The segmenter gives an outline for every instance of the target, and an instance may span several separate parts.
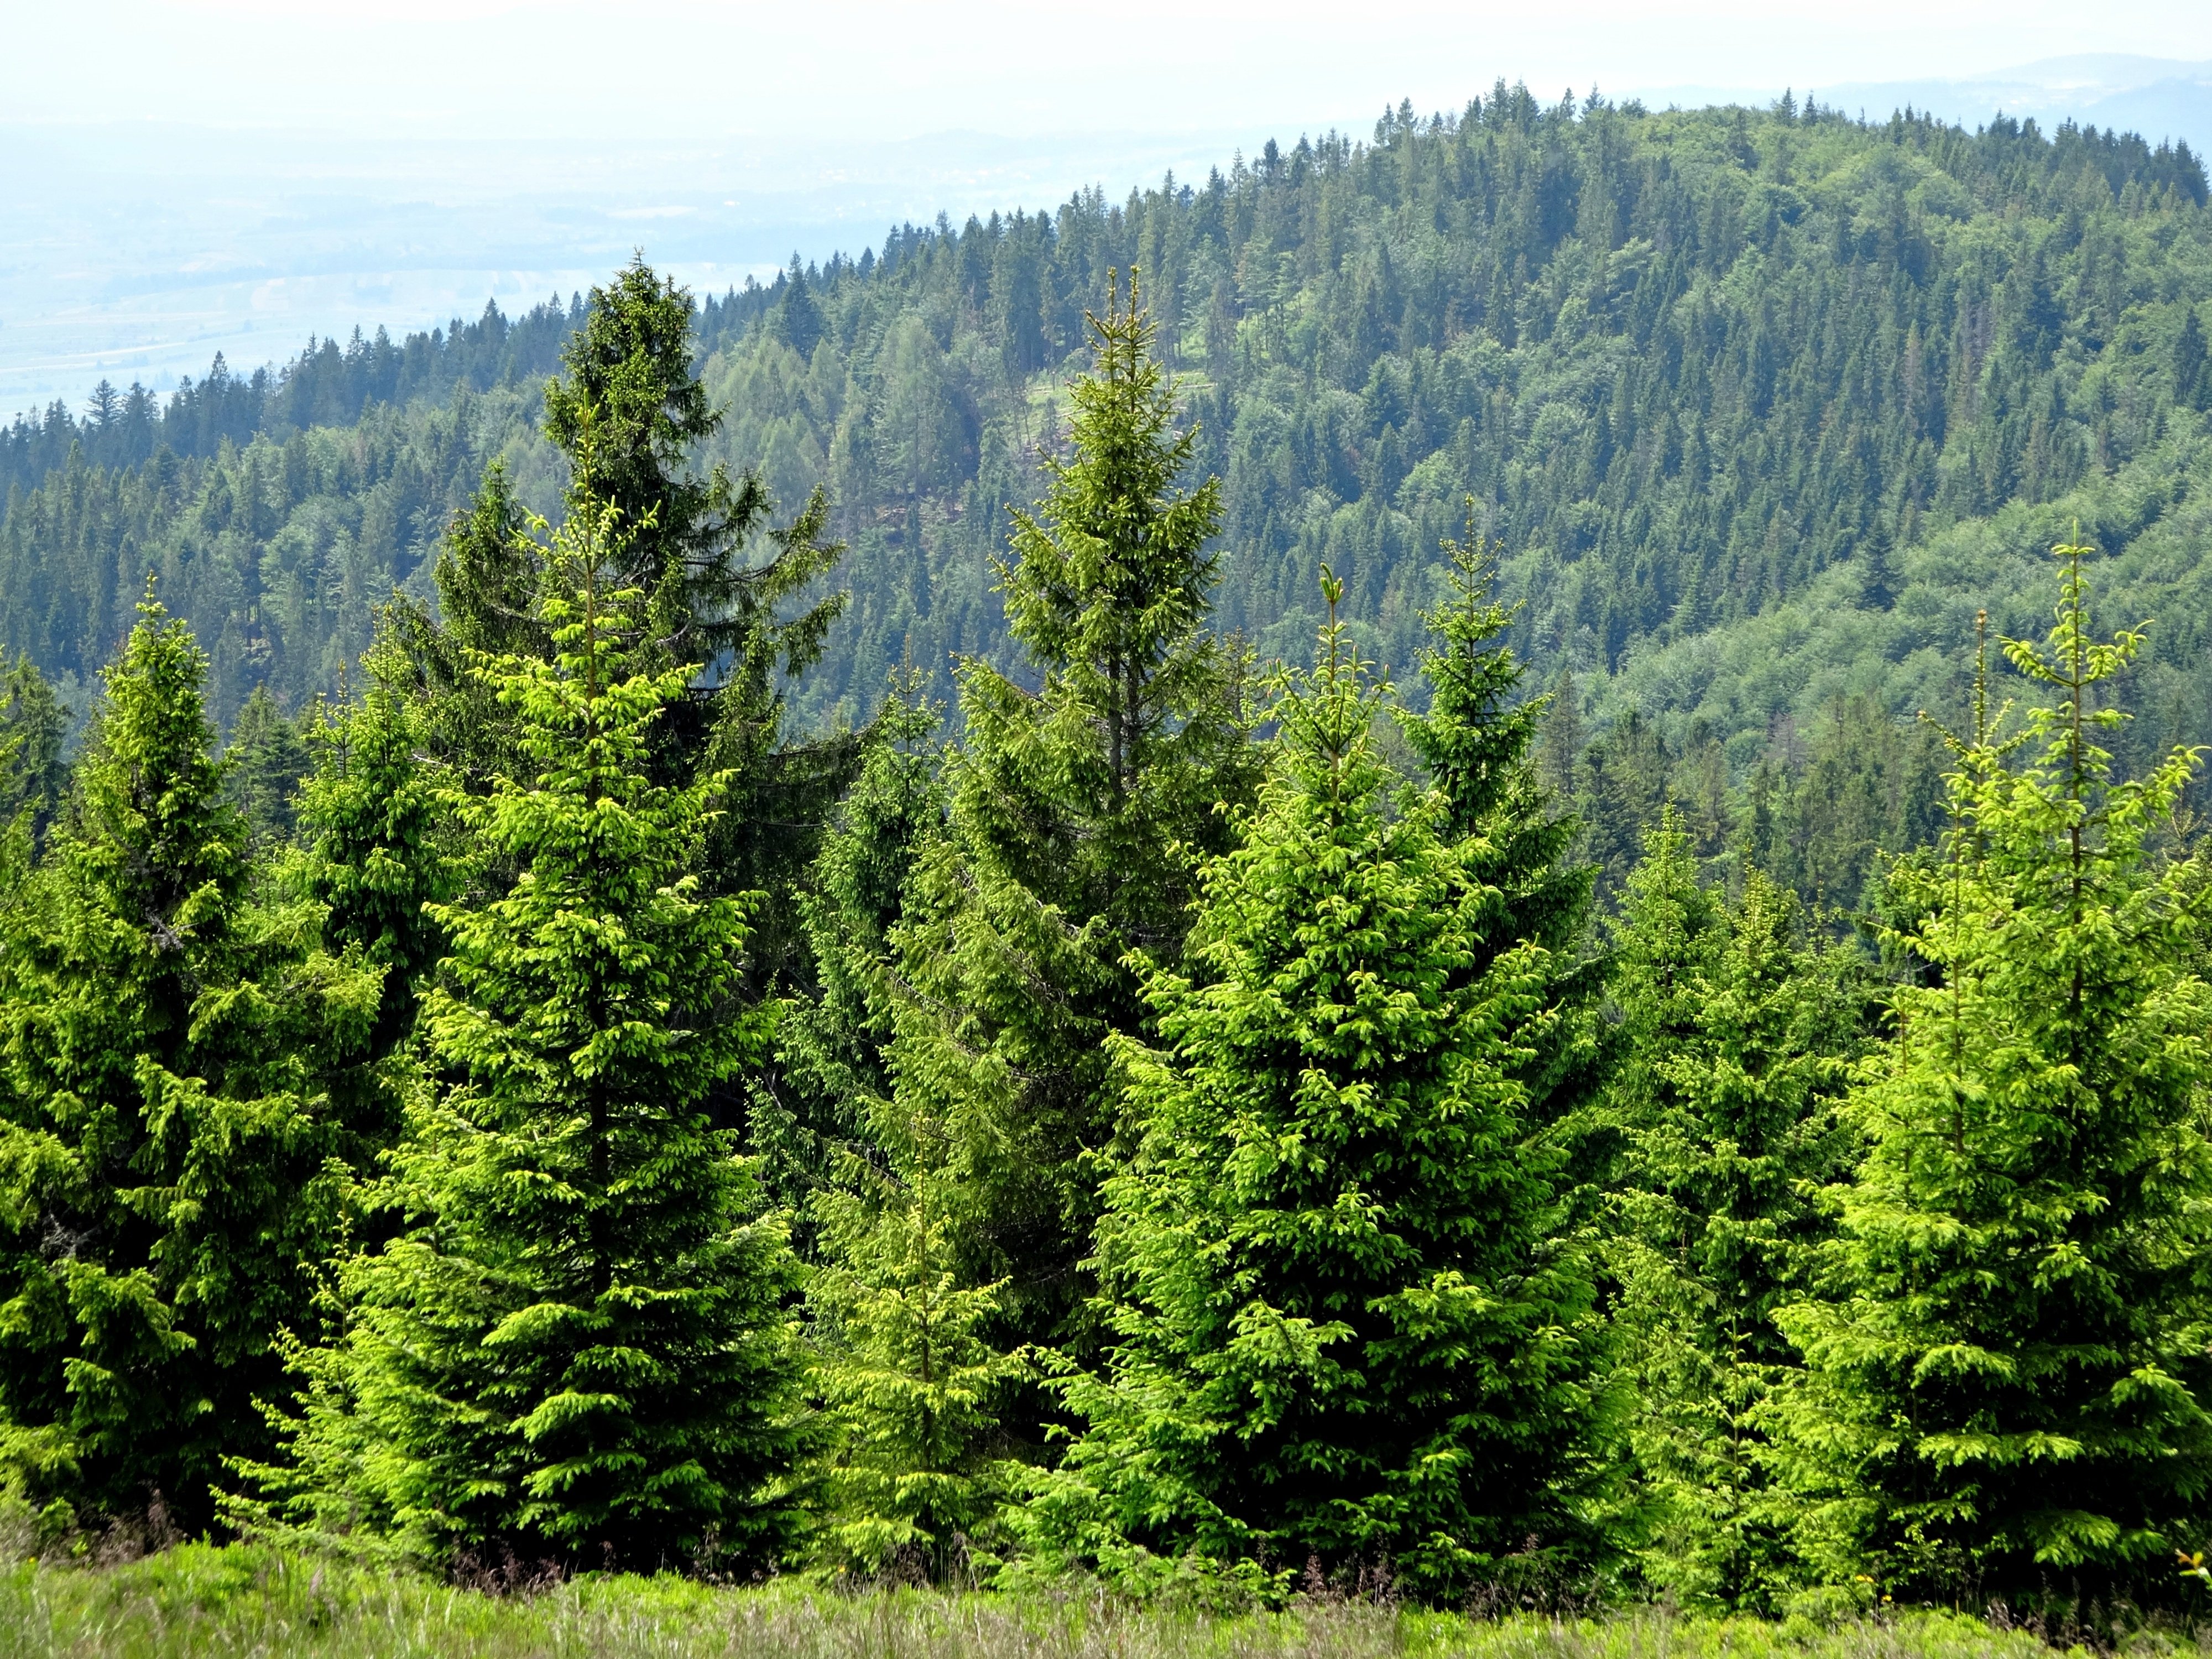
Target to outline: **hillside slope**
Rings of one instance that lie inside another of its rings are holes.
[[[2109,603],[2161,621],[2136,689],[2142,742],[2212,734],[2200,510],[2212,382],[2198,307],[2212,289],[2212,216],[2196,158],[2114,134],[2001,124],[1975,135],[1908,115],[1864,125],[1828,111],[1551,106],[1504,86],[1452,118],[1388,115],[1368,142],[1304,139],[1194,183],[890,234],[882,248],[721,299],[701,314],[708,382],[731,413],[708,457],[761,468],[787,509],[823,483],[850,547],[851,610],[793,706],[810,723],[864,719],[890,668],[907,660],[943,679],[951,653],[1004,651],[992,574],[1009,504],[1036,494],[1036,449],[1057,441],[1061,386],[1113,270],[1138,267],[1208,467],[1226,479],[1218,618],[1274,654],[1304,648],[1322,562],[1339,570],[1372,653],[1403,670],[1436,579],[1435,548],[1473,495],[1522,611],[1516,642],[1547,683],[1570,669],[1581,733],[1601,736],[1637,710],[1646,770],[1723,766],[1736,786],[1852,691],[1890,714],[1948,706],[1978,607],[2010,629],[2031,627],[2051,591],[2040,551],[2075,520],[2119,558]],[[512,366],[369,386],[343,424],[315,425],[317,403],[264,385],[254,429],[99,464],[97,442],[34,466],[21,428],[0,547],[0,641],[81,685],[113,645],[149,568],[216,653],[216,702],[226,718],[259,681],[297,707],[365,641],[369,605],[396,584],[420,586],[441,526],[496,453],[550,502],[530,375]]]

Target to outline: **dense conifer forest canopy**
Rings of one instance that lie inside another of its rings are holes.
[[[2185,540],[2204,404],[2205,179],[2194,156],[2118,134],[1999,124],[1973,135],[1905,115],[1867,125],[1819,108],[1659,113],[1500,89],[1448,120],[1390,113],[1369,142],[1299,140],[1196,182],[890,234],[881,248],[704,303],[696,334],[708,388],[731,414],[705,453],[759,472],[787,507],[824,484],[854,600],[793,706],[811,725],[865,721],[889,670],[910,662],[944,695],[953,652],[1005,652],[990,560],[1065,412],[1062,385],[1109,268],[1139,267],[1205,468],[1224,481],[1218,620],[1271,656],[1295,656],[1315,623],[1313,573],[1325,559],[1350,583],[1345,614],[1380,661],[1410,662],[1438,538],[1457,526],[1467,492],[1505,549],[1504,592],[1528,600],[1513,636],[1545,684],[1571,674],[1577,743],[1611,738],[1577,788],[1623,796],[1618,846],[1662,793],[1700,798],[1701,835],[1718,834],[1717,788],[1845,757],[1882,820],[1789,829],[1799,886],[1855,902],[1863,861],[1842,848],[1927,834],[1929,777],[1870,723],[1958,702],[1958,653],[1978,609],[2021,629],[2048,597],[2030,548],[2079,519],[2125,573],[2114,599],[2165,622],[2130,686],[2145,754],[2212,723]],[[433,547],[489,456],[507,454],[526,500],[553,506],[559,465],[536,434],[538,386],[578,313],[557,304],[429,336],[323,344],[272,376],[213,374],[167,401],[103,392],[82,422],[57,408],[0,441],[12,501],[0,539],[9,646],[79,692],[119,640],[146,568],[215,653],[212,703],[226,727],[256,684],[295,713],[365,645],[368,610],[396,584],[427,597]]]
[[[701,302],[639,257],[586,295],[410,337],[320,343],[283,368],[53,409],[1,434],[0,620],[0,1519],[55,1548],[133,1519],[470,1575],[604,1567],[1028,1586],[1096,1579],[1139,1600],[1379,1594],[1492,1608],[1636,1601],[1826,1618],[1889,1601],[1972,1602],[2102,1639],[2191,1605],[2212,1526],[2212,854],[2195,806],[2212,714],[2207,557],[2212,210],[2193,155],[2091,129],[1855,120],[1815,106],[1664,112],[1499,87],[1462,112],[1278,145],[1196,181],[921,228]]]

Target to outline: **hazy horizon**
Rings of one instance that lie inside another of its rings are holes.
[[[1713,3],[1656,14],[1613,0],[1556,6],[1540,16],[1421,1],[1366,8],[1356,38],[1332,9],[1303,3],[1177,9],[1146,0],[1116,9],[1126,46],[1097,42],[1081,21],[994,3],[939,13],[854,3],[799,12],[678,0],[611,9],[475,0],[361,0],[308,9],[270,0],[98,0],[21,20],[23,49],[0,65],[0,135],[12,162],[0,191],[0,416],[82,398],[101,377],[164,389],[222,351],[238,371],[292,356],[313,336],[422,329],[497,301],[509,310],[599,281],[634,247],[698,289],[718,291],[786,261],[878,246],[889,224],[1054,205],[1091,184],[1117,195],[1332,126],[1362,137],[1385,104],[1455,111],[1503,76],[1553,101],[1567,88],[1654,102],[1769,101],[1786,88],[1875,116],[1905,101],[1973,125],[2001,108],[2049,123],[2065,117],[2212,148],[2212,12],[2166,3],[2109,6],[2092,19],[2046,6],[1880,4],[1838,21],[1813,9]]]

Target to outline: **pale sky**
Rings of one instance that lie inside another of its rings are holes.
[[[898,137],[956,128],[1019,133],[1369,120],[1385,100],[1450,108],[1502,73],[1553,98],[1559,90],[1796,87],[1978,74],[2059,54],[2116,52],[2184,60],[2212,58],[2212,6],[2201,0],[1705,0],[1669,5],[1626,0],[1114,0],[1080,7],[1031,0],[922,5],[865,0],[610,0],[570,4],[462,0],[1,0],[0,119],[44,121],[112,115],[315,127],[368,137],[592,134],[628,143],[654,135]]]

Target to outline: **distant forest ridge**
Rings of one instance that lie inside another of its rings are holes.
[[[16,487],[32,488],[77,450],[88,465],[110,467],[140,465],[165,447],[179,458],[213,456],[225,439],[241,447],[262,432],[355,425],[371,405],[447,400],[460,386],[480,392],[556,374],[562,348],[584,316],[580,294],[562,306],[557,295],[509,319],[490,299],[478,319],[409,333],[396,344],[382,325],[370,336],[312,340],[295,358],[237,374],[218,352],[202,381],[184,378],[166,400],[137,383],[120,389],[104,380],[89,394],[81,415],[59,398],[0,428],[0,495]],[[933,226],[895,225],[885,237],[880,261],[874,249],[802,263],[798,254],[770,285],[752,280],[700,302],[699,337],[702,361],[761,318],[780,308],[794,278],[819,285],[867,276],[879,262],[889,266],[937,239],[955,237],[947,212]],[[2069,125],[2050,140],[2055,154],[2091,145],[2116,192],[2131,178],[2157,190],[2170,185],[2200,206],[2208,199],[2205,167],[2184,140],[2152,146],[2138,134]],[[1332,154],[1346,141],[1332,130],[1316,145],[1302,136],[1288,165]],[[1270,138],[1252,170],[1263,181],[1285,169],[1285,153]],[[2039,137],[2036,122],[1999,119],[1984,132],[2033,142]],[[1376,143],[1410,119],[1409,104],[1377,120]],[[1098,210],[1103,200],[1095,190],[1073,198],[1065,210]],[[1002,216],[994,210],[988,224],[971,214],[968,229],[996,236]],[[1501,84],[1489,107],[1530,97]],[[1802,118],[1835,120],[1839,112],[1808,103]],[[1477,98],[1458,120],[1479,124],[1484,105]],[[1893,118],[1917,126],[1926,118],[1906,108]],[[1439,113],[1428,125],[1439,130],[1453,123]],[[1642,113],[1641,104],[1631,101],[1622,112]]]
[[[1684,804],[1704,857],[1746,822],[1795,842],[1791,880],[1827,902],[1853,902],[1876,849],[1925,840],[1941,769],[1916,711],[1956,718],[1979,611],[1996,634],[2039,635],[2056,592],[2047,549],[2079,530],[2104,561],[2099,591],[2116,615],[2156,619],[2143,658],[2110,692],[2138,716],[2117,740],[2129,765],[2166,742],[2212,740],[2211,213],[2199,158],[2130,135],[2000,119],[1972,133],[1909,112],[1870,123],[1814,106],[1650,112],[1632,103],[1540,103],[1503,84],[1452,117],[1390,112],[1365,142],[1334,133],[1114,199],[1093,188],[1056,209],[896,228],[882,243],[695,306],[696,361],[724,421],[696,459],[758,471],[784,520],[823,488],[851,601],[787,702],[794,724],[817,732],[866,721],[902,665],[949,702],[956,657],[1013,662],[996,582],[1012,506],[1040,495],[1039,453],[1065,442],[1066,380],[1089,360],[1085,317],[1133,266],[1194,442],[1193,468],[1223,479],[1212,620],[1273,659],[1300,660],[1318,623],[1317,569],[1345,579],[1344,611],[1362,653],[1408,681],[1441,578],[1438,541],[1467,527],[1496,541],[1513,647],[1555,697],[1543,752],[1554,788],[1579,805],[1608,873],[1624,872],[1661,800]],[[58,408],[0,434],[0,647],[27,655],[82,708],[152,574],[212,654],[210,704],[227,729],[258,687],[292,712],[334,688],[368,643],[374,606],[398,587],[425,600],[444,532],[496,459],[527,506],[556,511],[564,474],[540,432],[541,388],[586,301],[409,337],[322,343],[281,370],[211,376],[167,400],[107,394],[87,418]],[[1844,814],[1818,828],[1815,798]]]

